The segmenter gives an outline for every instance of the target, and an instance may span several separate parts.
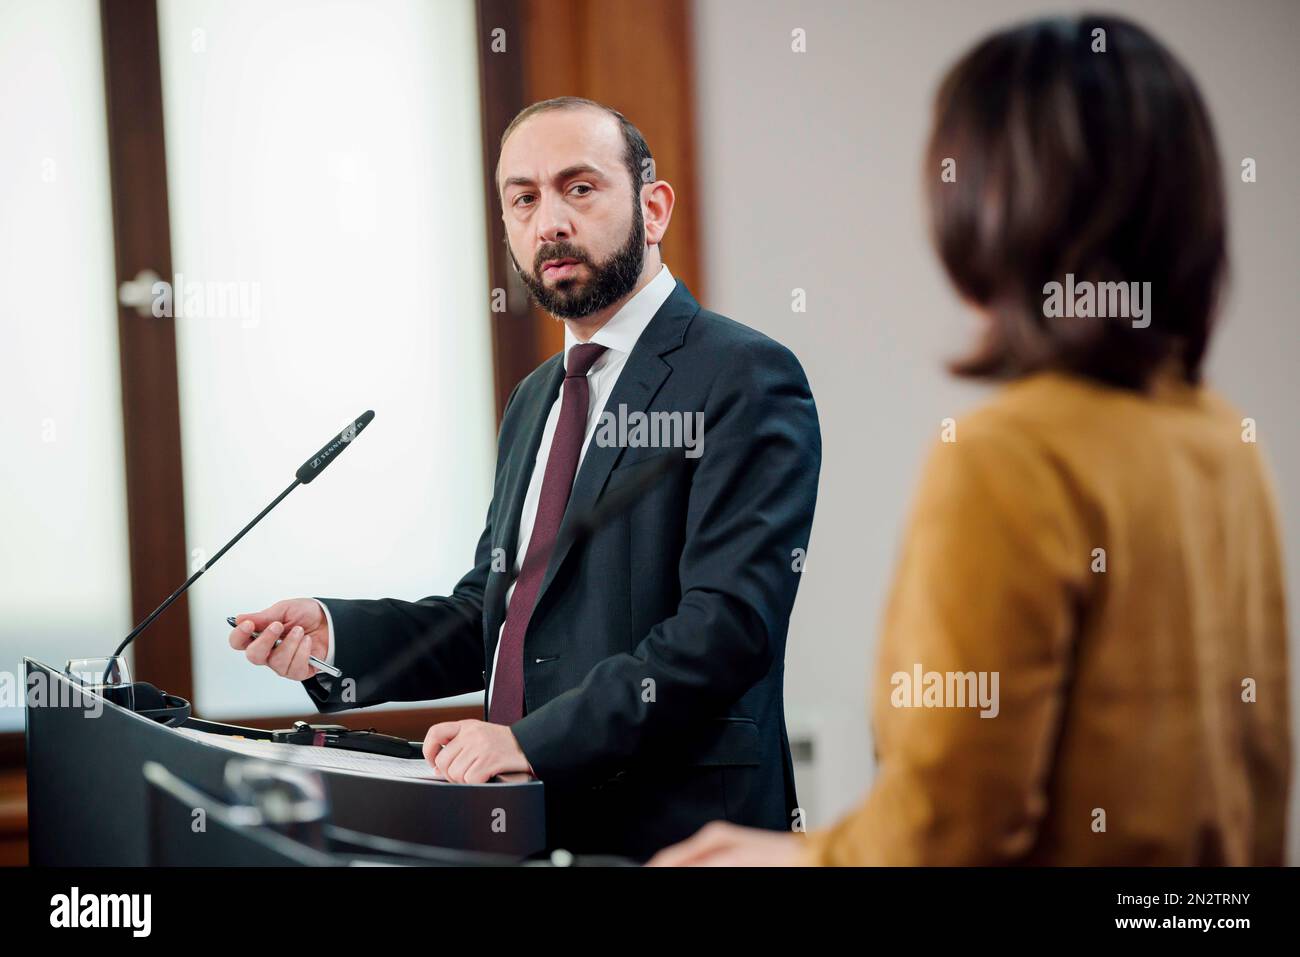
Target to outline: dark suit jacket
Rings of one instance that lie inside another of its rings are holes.
[[[806,377],[792,352],[756,331],[703,309],[680,281],[635,345],[606,406],[608,411],[703,413],[703,454],[689,459],[678,449],[591,444],[580,468],[525,639],[525,716],[512,727],[521,748],[546,786],[550,846],[646,857],[716,818],[771,829],[789,829],[797,802],[783,711],[783,671],[788,624],[813,516],[821,455],[819,423]],[[303,683],[322,713],[396,700],[434,699],[484,689],[504,616],[521,511],[544,425],[562,379],[562,353],[548,360],[515,387],[500,427],[494,493],[472,568],[449,596],[409,600],[326,600],[335,628],[335,664],[356,681],[351,701],[340,698],[341,682],[315,677]],[[568,535],[600,500],[662,466],[661,455],[682,456],[680,466],[661,473],[651,487],[582,538]]]

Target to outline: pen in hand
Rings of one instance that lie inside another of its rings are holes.
[[[334,677],[342,677],[341,670],[325,662],[314,656],[309,656],[309,663],[317,669]],[[229,616],[226,620],[232,628],[237,627],[237,619],[233,616]],[[283,640],[282,638],[276,640],[273,647],[279,646]],[[254,631],[251,637],[256,638],[260,636],[261,632]]]

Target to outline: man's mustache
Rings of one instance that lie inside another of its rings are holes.
[[[535,259],[533,275],[540,277],[543,267],[549,262],[562,259],[571,259],[581,264],[592,265],[589,257],[581,250],[571,247],[562,247],[558,246],[540,251]]]

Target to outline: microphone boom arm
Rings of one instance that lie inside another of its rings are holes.
[[[211,558],[207,561],[147,617],[119,644],[112,657],[118,657],[132,642],[145,629],[182,594],[248,532],[255,526],[277,505],[302,482],[297,478]]]

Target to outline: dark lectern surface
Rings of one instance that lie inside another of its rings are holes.
[[[27,783],[31,862],[38,865],[144,865],[148,863],[147,791],[143,768],[145,761],[155,761],[198,789],[216,797],[224,794],[224,766],[241,755],[203,743],[97,697],[95,704],[100,713],[92,718],[75,682],[39,661],[25,658],[26,681],[44,682],[49,691],[41,705],[26,707]],[[395,779],[322,769],[334,825],[360,833],[436,847],[491,852],[523,857],[545,848],[544,785],[540,782],[461,785],[412,779]],[[243,734],[249,730],[191,718],[193,728]]]

